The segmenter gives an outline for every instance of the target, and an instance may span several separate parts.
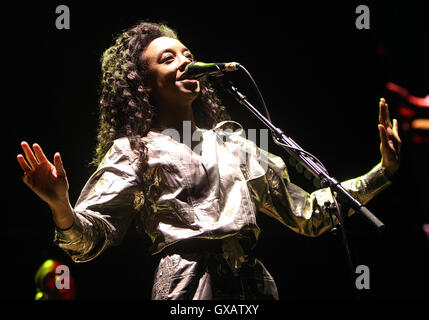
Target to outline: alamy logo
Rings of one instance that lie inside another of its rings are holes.
[[[368,6],[364,5],[360,5],[356,7],[355,13],[360,15],[356,18],[355,24],[356,28],[360,30],[365,29],[370,29],[370,11]]]
[[[358,274],[355,281],[355,285],[358,290],[365,289],[370,289],[370,271],[368,266],[364,265],[360,265],[356,267],[356,269],[355,273]]]
[[[70,289],[70,271],[68,266],[64,265],[60,265],[56,267],[55,271],[56,275],[55,279],[55,285],[58,290],[65,289]]]
[[[55,14],[59,14],[56,19],[55,24],[55,25],[58,30],[66,29],[70,29],[70,10],[68,6],[66,5],[60,5],[56,7]]]

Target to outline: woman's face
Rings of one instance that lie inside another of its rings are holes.
[[[169,106],[185,105],[190,106],[197,97],[200,91],[200,86],[199,81],[191,79],[185,79],[184,76],[185,67],[193,61],[193,57],[189,49],[184,46],[181,42],[175,39],[167,37],[161,37],[152,41],[143,52],[142,59],[146,60],[149,70],[146,88],[152,98],[154,103],[158,105]]]

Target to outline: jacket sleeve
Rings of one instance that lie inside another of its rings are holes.
[[[268,195],[265,200],[261,205],[260,211],[272,216],[299,234],[310,236],[318,236],[331,228],[339,222],[334,214],[329,214],[326,209],[326,203],[333,205],[334,201],[330,189],[326,188],[320,189],[310,193],[290,182],[285,164],[279,157],[275,161],[271,162],[267,171],[268,190]],[[363,204],[367,203],[381,191],[391,184],[386,175],[384,168],[379,164],[367,173],[359,177],[342,182],[341,185],[355,198]],[[351,215],[355,212],[350,209],[347,215]]]
[[[119,244],[125,234],[137,211],[135,207],[135,197],[138,193],[139,182],[136,173],[137,156],[132,151],[126,138],[116,139],[97,169],[84,186],[74,208],[75,218],[72,227],[64,231],[56,229],[54,242],[61,248],[76,262],[84,262],[92,260],[110,246]]]
[[[259,165],[247,165],[248,185],[257,210],[273,217],[289,228],[300,234],[308,236],[317,236],[330,229],[338,223],[336,216],[327,212],[325,203],[333,204],[334,200],[329,188],[325,188],[309,193],[291,182],[284,161],[279,157],[256,147],[254,143],[246,141],[247,150],[252,149],[253,154]],[[364,205],[380,192],[391,184],[381,164],[377,164],[373,169],[360,177],[348,180],[340,183],[349,193]],[[353,210],[349,210],[348,215],[354,214]],[[264,169],[255,169],[257,167]],[[253,145],[253,149],[249,144]]]

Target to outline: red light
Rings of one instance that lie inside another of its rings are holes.
[[[415,116],[416,112],[411,109],[403,105],[402,105],[400,106],[399,107],[399,114],[404,117],[411,117]]]

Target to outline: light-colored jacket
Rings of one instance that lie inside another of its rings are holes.
[[[144,138],[148,151],[148,168],[141,177],[137,173],[138,156],[131,150],[127,137],[117,139],[94,174],[90,178],[83,189],[74,209],[76,217],[72,228],[65,231],[56,230],[55,242],[70,255],[75,262],[83,262],[92,260],[110,246],[119,244],[132,222],[141,231],[147,233],[153,242],[151,253],[156,254],[168,246],[185,239],[222,239],[233,238],[246,239],[251,247],[255,245],[261,231],[257,224],[257,215],[262,213],[270,215],[299,234],[317,236],[330,229],[338,222],[335,216],[328,215],[325,206],[326,202],[332,203],[333,199],[329,189],[322,189],[309,193],[290,182],[286,165],[282,159],[260,148],[253,142],[243,137],[238,130],[225,130],[226,125],[240,126],[232,122],[224,122],[209,130],[200,130],[202,139],[197,151],[161,132],[151,131]],[[341,184],[362,203],[366,203],[390,183],[379,163],[369,173]]]

